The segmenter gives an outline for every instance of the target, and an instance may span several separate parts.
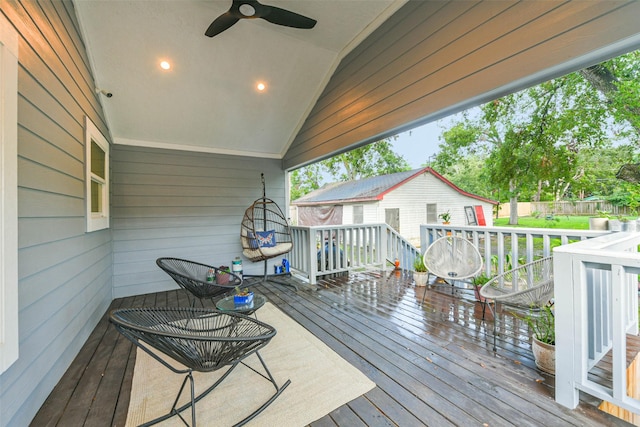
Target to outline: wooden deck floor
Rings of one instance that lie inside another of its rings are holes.
[[[629,425],[595,408],[600,402],[586,397],[575,411],[567,409],[554,402],[554,377],[538,371],[532,359],[527,329],[522,321],[506,313],[497,315],[504,321],[505,329],[499,340],[497,354],[492,351],[492,321],[482,322],[482,306],[467,295],[451,296],[447,291],[412,287],[411,277],[393,272],[365,272],[324,280],[316,286],[305,285],[297,291],[277,285],[256,285],[255,289],[374,381],[377,387],[313,423],[314,427],[337,426],[502,426]],[[126,419],[135,355],[134,347],[116,332],[104,316],[67,372],[53,391],[32,422],[32,426],[123,426]],[[188,303],[183,290],[113,300],[112,308],[127,306],[169,306]],[[604,362],[593,375],[606,379],[610,375]],[[629,353],[640,351],[640,340],[632,339]]]

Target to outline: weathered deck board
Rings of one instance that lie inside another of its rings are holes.
[[[526,325],[506,312],[497,311],[502,322],[497,354],[492,351],[492,320],[487,309],[487,319],[483,323],[481,305],[464,295],[452,296],[445,289],[416,288],[410,285],[410,277],[381,272],[368,272],[327,279],[316,286],[303,286],[298,292],[286,287],[257,284],[254,288],[374,381],[377,387],[313,423],[311,427],[348,426],[376,426],[516,425],[520,426],[559,425],[625,425],[625,423],[597,409],[599,402],[587,398],[572,412],[553,401],[554,377],[537,370],[532,358]],[[110,326],[105,315],[71,366],[33,420],[33,426],[60,425],[123,426],[126,419],[135,357],[133,346]],[[115,300],[111,307],[152,305],[165,306],[188,305],[184,291],[171,291]],[[605,379],[609,376],[605,360],[594,374]],[[639,339],[631,342],[629,353],[640,350]]]

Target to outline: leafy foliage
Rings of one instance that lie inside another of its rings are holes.
[[[440,151],[436,158],[435,167],[458,185],[475,193],[503,201],[510,200],[514,204],[518,199],[551,200],[597,193],[610,193],[621,184],[612,178],[621,162],[632,160],[640,136],[640,52],[633,52],[592,67],[552,80],[482,105],[475,114],[467,113],[447,131],[443,133]],[[611,143],[622,138],[632,141],[634,146],[620,147],[603,156],[604,149],[611,149]],[[632,203],[634,193],[626,187],[627,203]]]
[[[424,261],[422,256],[418,256],[414,259],[413,268],[415,272],[426,272],[428,271],[426,265],[425,267]]]
[[[401,156],[396,154],[393,150],[389,140],[382,140],[375,143],[363,146],[341,154],[320,162],[323,167],[325,167],[332,177],[342,181],[350,181],[378,175],[382,175],[409,170],[410,168],[406,160]]]
[[[319,188],[322,184],[322,167],[318,162],[293,171],[290,176],[290,197],[292,201],[306,194]]]
[[[493,278],[489,276],[484,272],[483,272],[478,275],[474,277],[471,279],[472,283],[474,286],[479,288],[483,286]]]
[[[338,155],[326,160],[303,167],[292,172],[290,177],[291,183],[291,200],[295,200],[310,192],[319,188],[323,185],[326,178],[331,178],[335,181],[349,181],[374,176],[406,171],[411,169],[408,163],[402,156],[395,153],[388,138]]]
[[[534,337],[540,341],[551,345],[555,345],[555,317],[551,306],[546,305],[536,314],[530,314],[526,317],[524,319],[530,328]]]

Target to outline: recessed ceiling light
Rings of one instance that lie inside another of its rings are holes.
[[[165,70],[169,70],[171,68],[171,64],[167,61],[161,61],[160,63],[160,67]]]
[[[266,86],[265,83],[261,82],[259,82],[258,84],[257,82],[256,89],[260,92],[262,92],[266,90]]]

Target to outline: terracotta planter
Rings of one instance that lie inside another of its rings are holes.
[[[414,281],[416,286],[425,286],[427,285],[428,277],[428,272],[415,272],[414,270],[413,275]]]
[[[485,302],[486,298],[481,296],[480,294],[480,290],[482,286],[474,286],[474,292],[476,300],[483,303]]]
[[[540,341],[534,337],[532,344],[532,350],[534,355],[536,366],[543,371],[551,374],[555,374],[555,346],[553,345],[547,344]]]
[[[231,276],[225,271],[229,271],[227,266],[220,266],[215,275],[216,277],[216,282],[219,284],[228,284],[230,280]]]

